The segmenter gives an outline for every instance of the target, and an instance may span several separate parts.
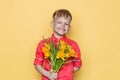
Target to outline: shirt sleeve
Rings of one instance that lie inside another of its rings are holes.
[[[77,59],[76,57],[73,63],[73,66],[76,67],[80,68],[82,65],[81,54],[80,49],[77,43],[74,43],[73,46],[74,49],[77,54]]]
[[[43,42],[41,41],[38,45],[37,47],[35,56],[36,56],[34,61],[34,65],[42,65],[43,63],[44,56],[42,52],[42,50]]]

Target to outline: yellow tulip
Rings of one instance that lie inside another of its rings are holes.
[[[74,50],[75,49],[71,49],[69,53],[68,54],[72,57],[77,57],[77,55]]]
[[[64,50],[66,47],[66,43],[65,42],[61,40],[60,43],[60,50]]]
[[[45,43],[44,46],[43,48],[42,46],[42,50],[46,59],[47,58],[50,56],[50,46],[49,45]]]
[[[48,51],[47,54],[46,52],[44,56],[46,57],[44,58],[48,58],[50,55],[50,54]]]
[[[44,47],[45,47],[49,50],[50,50],[50,46],[46,43],[45,42]]]
[[[57,58],[61,58],[64,62],[65,55],[64,52],[60,51],[62,52],[58,52],[57,54]]]

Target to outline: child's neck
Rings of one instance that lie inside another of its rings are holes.
[[[54,34],[54,35],[58,40],[64,36],[60,35]]]

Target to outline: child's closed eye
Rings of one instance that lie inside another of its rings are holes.
[[[70,25],[67,23],[65,23],[65,25]]]
[[[58,22],[56,23],[61,24],[63,22]]]

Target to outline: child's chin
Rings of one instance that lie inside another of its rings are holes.
[[[64,32],[63,34],[59,34],[59,35],[64,36],[65,34]]]
[[[65,31],[61,31],[63,32],[59,32],[59,34],[64,35],[65,35]]]

